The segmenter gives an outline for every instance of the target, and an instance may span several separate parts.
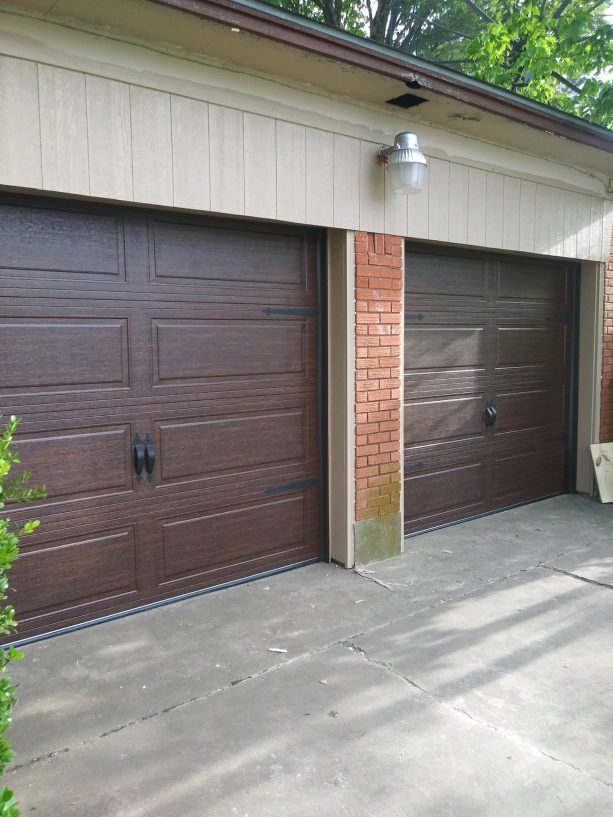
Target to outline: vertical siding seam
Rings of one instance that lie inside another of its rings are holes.
[[[87,167],[87,175],[88,183],[87,187],[88,191],[88,195],[91,195],[91,171],[90,150],[89,127],[88,100],[87,83],[87,75],[85,72],[83,75],[84,103],[86,147]]]
[[[130,160],[132,186],[132,200],[134,203],[135,197],[134,161],[135,159],[134,155],[133,134],[133,113],[132,84],[128,84],[128,91],[129,113],[130,143],[130,147],[131,151]]]
[[[170,154],[171,152],[170,160],[171,168],[172,190],[172,197],[173,207],[177,207],[176,200],[175,177],[175,161],[174,138],[174,128],[173,105],[173,94],[170,93],[169,107],[170,111]]]
[[[41,175],[41,186],[43,190],[46,189],[44,173],[43,152],[43,136],[42,119],[41,102],[40,79],[40,63],[36,63],[37,75],[37,102],[39,126],[39,136]]]
[[[240,121],[241,125],[242,143],[242,208],[241,213],[243,216],[246,212],[246,192],[245,175],[246,167],[245,144],[245,111],[241,110],[241,114]],[[276,189],[276,178],[275,180],[275,191]]]

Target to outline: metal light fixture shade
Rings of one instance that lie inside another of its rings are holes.
[[[396,193],[417,193],[423,189],[427,168],[427,161],[419,146],[416,134],[409,132],[403,132],[396,135],[394,145],[390,147],[380,146],[378,153],[378,158],[386,164],[389,179],[392,190]]]

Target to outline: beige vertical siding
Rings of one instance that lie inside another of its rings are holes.
[[[93,196],[101,198],[342,228],[389,232],[413,238],[597,260],[606,256],[611,226],[611,205],[604,198],[525,178],[521,174],[476,167],[466,160],[430,156],[426,185],[421,193],[408,196],[390,193],[384,169],[377,159],[377,142],[269,115],[262,99],[259,113],[167,90],[146,87],[91,73],[0,55],[0,185]]]

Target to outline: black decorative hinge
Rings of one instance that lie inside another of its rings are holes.
[[[423,320],[424,316],[423,313],[411,313],[405,312],[405,320],[415,320],[419,321]]]
[[[280,308],[267,307],[262,311],[268,316],[277,315],[290,316],[317,317],[318,313],[317,308],[313,307]]]
[[[405,463],[404,468],[404,472],[407,473],[407,472],[420,469],[424,467],[424,463],[422,462],[415,462],[411,463]]]
[[[319,478],[312,478],[284,484],[279,486],[268,486],[263,492],[268,495],[310,488],[319,484]]]

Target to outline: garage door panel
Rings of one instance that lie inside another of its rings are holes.
[[[542,264],[532,261],[528,264],[523,261],[499,261],[496,279],[496,299],[500,306],[504,306],[506,302],[512,302],[513,308],[523,305],[544,307],[547,312],[563,309],[567,303],[569,291],[567,273],[558,265]]]
[[[553,367],[564,369],[566,362],[566,326],[552,323],[548,325],[536,326],[498,326],[496,347],[497,351],[496,369],[508,368]]]
[[[406,532],[425,529],[459,518],[480,513],[485,507],[484,498],[488,468],[484,459],[434,469],[426,473],[408,473],[404,479],[405,499],[404,503]]]
[[[484,326],[450,326],[446,327],[436,326],[406,326],[405,331],[405,367],[412,373],[427,371],[434,371],[438,372],[461,369],[482,370],[486,369],[486,332]]]
[[[35,318],[13,317],[0,319],[0,346],[12,353],[0,356],[0,390],[5,395],[25,393],[42,395],[57,393],[128,388],[130,384],[128,349],[128,319],[81,317],[60,318],[43,316]]]
[[[0,243],[0,277],[34,278],[47,281],[60,280],[80,281],[91,279],[99,281],[108,278],[116,282],[125,281],[124,240],[122,220],[116,216],[34,207],[0,205],[0,222],[2,226],[2,239]]]
[[[15,448],[21,459],[22,468],[32,473],[31,485],[45,485],[47,498],[37,504],[37,511],[48,506],[108,493],[129,492],[133,491],[132,440],[133,435],[131,423],[113,426],[86,428],[75,428],[67,427],[29,433],[19,433],[15,439]],[[29,427],[27,422],[20,427],[25,430]]]
[[[235,416],[229,415],[208,419],[192,418],[174,422],[163,422],[158,424],[156,431],[159,440],[161,471],[159,479],[162,484],[194,478],[211,477],[231,471],[286,465],[304,464],[307,456],[308,413],[304,406],[293,410]]]
[[[533,445],[531,449],[496,455],[493,462],[493,501],[495,505],[503,505],[521,501],[538,496],[544,496],[566,490],[565,470],[567,446],[563,442],[553,443],[543,442],[539,445]]]
[[[538,429],[549,429],[562,431],[568,427],[567,409],[568,405],[567,389],[564,384],[552,384],[545,388],[511,391],[498,391],[493,398],[497,413],[496,423],[492,433],[497,437],[510,433],[526,432]]]
[[[137,590],[136,539],[134,526],[118,527],[114,525],[90,535],[55,539],[40,546],[24,547],[19,558],[12,569],[11,581],[16,590],[14,601],[21,627],[25,628],[39,617],[59,612],[63,615],[71,611],[73,616],[79,608],[83,610],[95,603],[117,601],[118,597],[135,594]]]
[[[244,294],[250,286],[271,286],[304,290],[307,286],[306,259],[308,248],[304,235],[280,233],[250,229],[223,228],[155,220],[150,222],[151,282],[173,284],[182,283],[205,285],[220,283],[227,289],[235,285]]]
[[[308,366],[305,321],[274,321],[257,320],[229,321],[186,320],[153,320],[154,343],[153,354],[155,386],[176,385],[183,383],[203,382],[210,378],[261,377],[285,375],[306,375]]]
[[[259,570],[252,565],[275,556],[291,556],[292,552],[303,551],[308,545],[307,507],[305,495],[299,495],[270,499],[244,506],[236,505],[214,513],[159,520],[159,524],[163,554],[163,574],[160,578],[160,584],[201,575],[218,573],[220,569],[243,575]]]
[[[444,398],[436,397],[430,399],[409,401],[405,404],[404,417],[404,438],[406,446],[447,443],[483,437],[485,433],[484,410],[486,400],[485,393],[480,394],[448,396]]]
[[[450,296],[454,301],[465,302],[469,300],[486,302],[488,285],[487,264],[483,258],[450,256],[442,254],[406,253],[407,280],[406,293],[412,303],[417,301],[413,296],[439,296],[436,302]]]

